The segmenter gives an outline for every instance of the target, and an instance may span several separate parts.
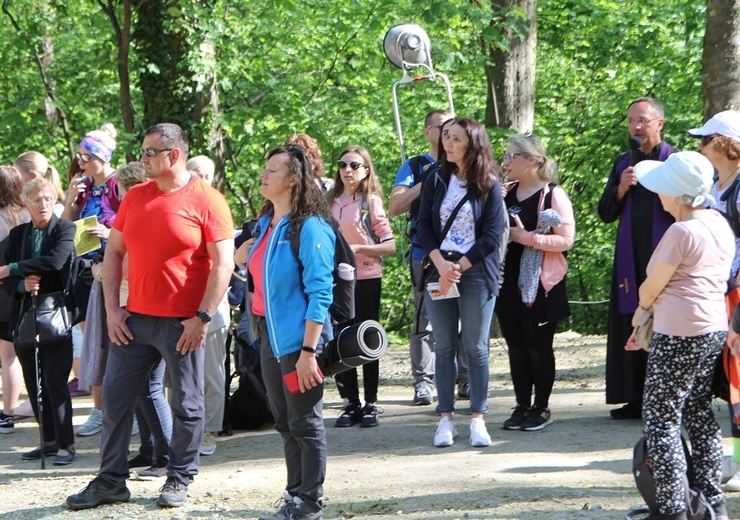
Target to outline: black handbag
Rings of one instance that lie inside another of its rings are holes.
[[[13,334],[13,342],[17,349],[33,349],[36,345],[35,333],[38,338],[38,347],[44,347],[58,344],[70,339],[72,332],[72,315],[67,307],[66,300],[69,290],[70,275],[65,289],[61,291],[33,296],[31,306],[24,311],[22,310]]]
[[[423,292],[423,291],[427,282],[433,281],[433,277],[436,273],[436,268],[429,255],[425,255],[422,260],[422,266],[420,278],[416,282],[416,288],[418,292]],[[440,246],[450,229],[458,213],[462,207],[470,198],[470,193],[468,192],[458,203],[451,213],[447,221],[438,238],[438,242]]]

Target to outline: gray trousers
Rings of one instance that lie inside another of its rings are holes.
[[[414,300],[414,310],[412,327],[409,344],[412,373],[415,384],[421,382],[432,383],[435,372],[434,336],[424,302],[423,291],[418,291],[416,281],[421,277],[422,267],[422,261],[412,258],[410,266],[411,272],[411,282]],[[467,355],[460,339],[458,345],[458,357],[457,361],[458,371],[457,383],[467,382]]]
[[[308,504],[311,510],[318,511],[322,508],[320,500],[323,494],[323,485],[326,473],[327,444],[322,412],[323,398],[323,383],[304,393],[290,394],[283,381],[283,376],[295,370],[296,363],[300,355],[300,351],[283,356],[279,360],[275,358],[272,352],[264,318],[258,318],[262,373],[270,404],[275,420],[275,429],[282,435],[287,472],[287,481],[286,490],[290,495],[299,497]]]
[[[183,356],[174,349],[184,329],[178,319],[131,314],[126,323],[135,338],[126,346],[111,344],[103,384],[103,430],[100,449],[101,455],[101,468],[98,475],[109,483],[119,484],[125,481],[129,474],[127,456],[136,401],[145,386],[149,384],[149,375],[161,360],[165,360],[167,378],[171,385],[172,434],[169,451],[168,477],[174,477],[187,486],[198,472],[199,460],[199,448],[204,426],[203,367],[204,363],[203,350],[199,349]]]

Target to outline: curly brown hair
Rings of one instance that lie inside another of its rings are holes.
[[[717,135],[712,141],[712,144],[717,152],[724,154],[728,159],[732,161],[740,159],[740,142],[737,141],[729,137],[721,135]]]
[[[323,156],[318,143],[316,139],[304,133],[292,133],[285,141],[284,146],[288,146],[293,145],[302,148],[304,152],[309,159],[312,167],[314,177],[319,180],[324,176],[325,168],[323,161]]]

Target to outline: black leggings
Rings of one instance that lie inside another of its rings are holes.
[[[557,323],[549,323],[541,325],[530,321],[526,316],[521,320],[511,320],[499,318],[500,328],[508,346],[511,375],[517,403],[528,408],[531,402],[533,386],[535,396],[534,405],[547,409],[555,377],[555,361],[553,349],[553,341]]]
[[[356,322],[367,320],[379,320],[381,286],[382,278],[374,278],[363,280],[357,280],[355,288],[355,298]],[[346,398],[352,403],[360,404],[357,368],[346,371],[336,375],[335,379],[339,389],[341,397]],[[375,403],[377,399],[379,379],[379,361],[374,361],[363,365],[364,398],[366,403]]]

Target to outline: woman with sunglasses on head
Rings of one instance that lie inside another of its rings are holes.
[[[334,184],[328,195],[328,199],[333,217],[338,221],[340,230],[355,254],[357,269],[357,280],[355,288],[355,321],[359,323],[365,320],[379,320],[382,276],[382,256],[396,253],[396,246],[392,231],[384,208],[382,191],[368,150],[360,146],[349,146],[341,152]],[[335,427],[350,427],[358,423],[363,427],[379,426],[376,407],[379,379],[379,360],[363,365],[365,407],[360,404],[357,369],[353,368],[335,376],[341,396],[348,401],[336,422]]]
[[[246,261],[250,291],[247,300],[256,330],[252,330],[252,337],[259,338],[260,344],[262,373],[275,422],[275,428],[282,436],[287,472],[287,483],[283,496],[285,503],[270,520],[323,520],[323,483],[325,478],[327,447],[322,413],[323,395],[323,377],[316,360],[317,353],[330,338],[322,332],[329,330],[328,309],[332,301],[335,234],[328,222],[331,217],[324,198],[313,177],[310,162],[300,147],[275,148],[267,154],[267,165],[261,174],[260,194],[266,199],[259,213],[254,239],[250,239],[237,250],[235,261],[243,257],[244,249],[251,247]],[[300,235],[297,256],[292,249],[292,232]]]
[[[434,172],[424,181],[417,231],[420,242],[437,272],[424,282],[439,282],[437,290],[425,285],[424,298],[435,335],[435,379],[441,418],[434,437],[434,446],[443,447],[452,445],[457,434],[453,421],[454,403],[454,389],[457,373],[456,355],[459,329],[468,359],[471,421],[469,443],[476,447],[487,447],[491,441],[483,420],[487,407],[489,374],[488,355],[489,328],[499,287],[500,271],[499,246],[506,226],[500,181],[501,169],[493,158],[490,141],[484,127],[470,118],[457,118],[444,129],[443,139],[445,154],[441,159],[438,172]]]
[[[512,416],[504,422],[503,428],[509,430],[538,431],[552,423],[549,407],[549,399],[555,379],[555,359],[553,349],[553,341],[558,321],[570,316],[566,290],[565,271],[568,266],[562,253],[574,246],[575,224],[571,203],[565,191],[555,183],[558,165],[548,156],[540,138],[532,135],[516,135],[510,138],[503,163],[508,182],[505,186],[505,203],[511,216],[510,241],[504,265],[503,283],[496,305],[496,314],[509,351],[509,359],[516,400],[516,404]],[[551,220],[556,212],[556,222],[547,222],[549,216]]]
[[[87,233],[101,239],[101,248],[78,257],[76,261],[77,276],[73,287],[76,303],[79,310],[80,327],[84,333],[85,318],[93,279],[92,266],[102,261],[103,248],[120,205],[120,199],[113,168],[110,163],[116,144],[115,138],[117,134],[112,124],[106,123],[100,129],[87,133],[80,143],[76,159],[82,171],[70,179],[62,217],[73,221],[93,216],[97,217],[97,226],[86,229]],[[87,421],[75,431],[78,436],[89,436],[99,433],[102,429],[102,414],[100,408],[102,401],[102,387],[94,386],[90,388],[93,394],[94,406]],[[75,355],[73,369],[75,374],[79,374],[79,353]],[[72,388],[73,395],[81,395],[82,391],[78,388]]]

